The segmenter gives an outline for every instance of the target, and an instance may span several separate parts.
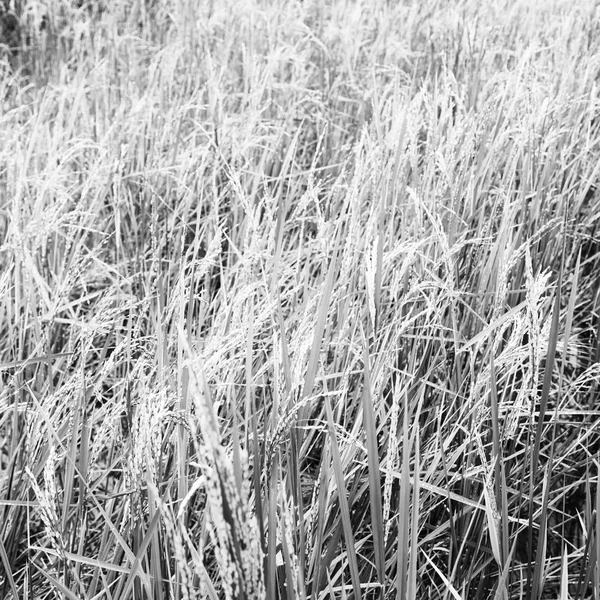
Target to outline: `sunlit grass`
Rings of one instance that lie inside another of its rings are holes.
[[[567,598],[598,598],[600,565],[598,472],[600,376],[600,237],[598,233],[600,156],[600,14],[591,2],[444,2],[274,1],[62,3],[30,1],[14,6],[21,24],[0,50],[0,329],[0,597],[96,599]]]

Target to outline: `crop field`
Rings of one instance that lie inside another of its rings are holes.
[[[0,0],[0,598],[10,600],[480,600],[600,600],[600,4],[584,0],[113,0]]]

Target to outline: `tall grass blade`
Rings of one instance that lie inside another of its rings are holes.
[[[550,486],[549,482],[553,457],[552,450],[548,465],[548,475],[544,480],[541,511],[539,523],[538,537],[535,560],[535,567],[533,577],[532,597],[535,598],[541,597],[544,586],[544,582],[547,552],[548,504],[549,498]]]
[[[328,397],[326,395],[325,400],[325,405],[329,434],[331,452],[331,456],[337,487],[337,493],[341,515],[351,578],[354,596],[355,600],[360,600],[362,596],[361,594],[360,579],[357,558],[354,543],[354,536],[352,531],[347,491],[345,484],[342,461],[339,451],[332,411]]]
[[[506,509],[504,504],[503,489],[503,458],[500,446],[500,424],[496,374],[493,353],[490,357],[491,410],[492,442],[492,459],[494,466],[494,485],[496,505],[499,511],[499,520],[498,524],[500,532],[499,547],[499,564],[500,568],[504,568],[506,555],[508,551],[505,538],[509,524],[503,519]]]
[[[529,512],[529,529],[528,533],[529,541],[528,545],[530,556],[528,570],[528,581],[530,581],[533,544],[533,515],[535,480],[538,468],[541,442],[546,412],[548,406],[558,339],[558,335],[562,286],[564,259],[564,254],[559,271],[554,304],[543,383],[540,399],[539,414],[531,457]],[[538,578],[533,580],[533,589],[529,583],[528,588],[532,590],[532,599],[537,600],[540,591],[539,586],[539,579],[541,575],[541,566],[536,563],[535,568]],[[538,551],[543,553],[546,541],[540,530],[540,536],[538,540]],[[546,514],[547,505],[542,505],[542,515]],[[545,534],[545,525],[539,524],[544,527],[543,533]]]
[[[413,493],[411,529],[411,535],[409,547],[409,554],[407,596],[407,600],[416,600],[418,583],[417,574],[418,558],[419,522],[420,492],[419,494],[420,480],[419,466],[420,464],[420,431],[418,421],[414,426],[414,458]]]
[[[569,600],[569,592],[568,594],[569,580],[568,555],[566,546],[564,546],[561,567],[561,579],[559,600]]]
[[[267,570],[265,578],[267,585],[267,598],[270,600],[277,600],[277,564],[276,557],[277,553],[276,549],[277,545],[277,505],[278,487],[280,467],[279,466],[279,452],[276,451],[273,457],[268,494],[268,542],[266,560],[266,566]]]
[[[559,386],[559,390],[562,389],[562,382],[564,374],[565,366],[568,362],[569,343],[570,339],[573,322],[575,314],[575,309],[577,298],[581,261],[581,249],[578,254],[573,274],[571,285],[571,290],[568,303],[563,341],[563,346],[561,372],[561,378]]]
[[[123,590],[116,594],[119,597],[127,598],[133,589],[140,570],[145,559],[146,550],[153,540],[157,533],[157,529],[160,523],[160,511],[157,509],[153,518],[150,522],[143,538],[139,546],[138,550],[124,586]],[[147,576],[141,579],[145,585],[146,593],[151,595],[151,589]]]
[[[68,521],[73,517],[70,506],[72,502],[73,492],[76,488],[75,481],[75,474],[77,461],[77,456],[79,445],[78,441],[79,435],[80,424],[82,413],[85,409],[85,391],[82,391],[78,400],[77,405],[73,408],[74,415],[68,449],[68,459],[66,465],[65,474],[62,518],[62,531],[66,534],[68,530]],[[83,501],[80,497],[79,502]]]
[[[446,592],[450,594],[453,599],[457,600],[464,600],[463,598],[446,576],[440,569],[431,559],[427,553],[424,553],[423,555],[432,568],[444,584]]]
[[[403,600],[407,598],[407,574],[409,562],[408,550],[409,546],[410,489],[409,457],[410,453],[409,428],[409,415],[408,396],[405,399],[403,425],[402,448],[402,463],[400,481],[400,499],[398,511],[398,528],[397,557],[396,596],[399,600]]]
[[[516,538],[506,558],[505,563],[499,578],[494,596],[494,600],[508,600],[509,596],[508,589],[512,558],[516,544]]]
[[[16,584],[13,577],[11,564],[9,559],[2,539],[0,539],[0,559],[4,568],[4,573],[9,586],[12,592],[13,596],[15,600],[19,598],[19,593],[18,593]]]
[[[64,597],[69,600],[80,600],[79,596],[73,592],[68,588],[60,581],[56,578],[51,575],[46,569],[44,569],[37,564],[33,563],[38,572],[53,585],[56,589],[60,591]],[[14,597],[18,599],[18,596]]]
[[[381,477],[379,459],[379,446],[377,436],[377,428],[371,388],[371,380],[369,364],[369,354],[366,340],[363,345],[364,355],[364,378],[363,405],[364,425],[367,442],[367,452],[369,479],[370,510],[371,514],[375,559],[380,585],[385,586],[385,558],[382,495],[381,490]]]
[[[594,547],[594,556],[592,557],[593,573],[594,590],[596,590],[596,596],[600,591],[600,484],[597,484],[595,500],[595,516]],[[600,469],[598,469],[597,477],[600,482]],[[600,455],[598,458],[598,464],[600,464]]]
[[[314,385],[320,354],[322,340],[325,327],[335,278],[337,271],[337,259],[339,240],[339,236],[336,236],[328,271],[325,280],[317,313],[317,317],[313,339],[311,346],[308,366],[306,371],[302,393],[302,398],[308,397],[311,393]],[[303,407],[300,412],[299,422],[304,425],[310,407]]]
[[[320,476],[319,481],[319,491],[317,499],[317,514],[314,537],[315,537],[314,545],[313,560],[310,566],[310,573],[312,574],[311,591],[311,596],[314,600],[325,584],[326,575],[331,561],[335,557],[324,549],[326,533],[325,531],[328,514],[328,488],[330,475],[329,466],[330,462],[329,455],[329,445],[325,445],[321,462]],[[330,543],[337,548],[341,534],[341,526],[334,533],[334,538]]]

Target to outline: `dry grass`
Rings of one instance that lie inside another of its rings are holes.
[[[134,599],[517,598],[599,598],[600,585],[599,403],[600,399],[600,191],[600,14],[592,2],[426,2],[290,0],[77,3],[25,0],[14,6],[21,26],[4,20],[0,86],[0,592],[2,598]]]

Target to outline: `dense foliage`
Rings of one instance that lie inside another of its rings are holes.
[[[57,0],[2,0],[0,19],[0,598],[136,599],[515,598],[598,598],[600,587],[600,411],[600,191],[600,10],[593,1],[360,0],[119,0],[109,3]]]

